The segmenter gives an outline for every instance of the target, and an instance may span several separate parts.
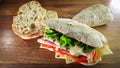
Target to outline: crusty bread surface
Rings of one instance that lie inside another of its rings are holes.
[[[73,19],[80,22],[81,23],[86,24],[91,27],[101,26],[102,25],[110,23],[113,21],[113,16],[111,10],[107,7],[101,4],[97,4],[93,5],[89,7],[84,9],[79,13],[75,15],[72,19]]]

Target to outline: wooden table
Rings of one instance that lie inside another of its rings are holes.
[[[11,28],[12,20],[13,15],[16,15],[16,13],[21,5],[31,0],[3,0],[0,4],[0,68],[2,67],[7,68],[29,68],[42,67],[53,67],[58,68],[65,67],[70,68],[68,67],[74,68],[78,67],[81,68],[86,67],[77,63],[70,64],[66,65],[64,60],[58,60],[54,58],[54,53],[49,51],[45,49],[41,49],[39,48],[39,44],[36,40],[38,39],[28,40],[24,40],[14,34]],[[97,0],[39,0],[43,7],[49,10],[56,10],[58,13],[59,17],[65,17],[72,18],[75,14],[79,12],[83,9],[93,4],[101,3],[107,6],[112,10],[114,17],[114,21],[111,23],[104,26],[97,27],[94,29],[96,29],[105,35],[108,40],[110,47],[114,53],[113,55],[104,56],[102,61],[96,65],[91,67],[93,68],[97,68],[95,67],[101,68],[105,67],[114,68],[119,68],[120,66],[120,1],[118,0]]]

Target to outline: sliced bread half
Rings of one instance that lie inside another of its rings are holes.
[[[20,7],[18,12],[16,16],[13,17],[13,21],[12,28],[15,34],[19,36],[24,39],[30,39],[38,37],[43,34],[43,32],[42,27],[43,27],[41,23],[45,21],[47,19],[53,17],[51,18],[56,17],[54,18],[58,17],[57,14],[57,12],[53,11],[55,12],[51,11],[48,11],[42,7],[41,8],[41,4],[39,2],[35,1],[30,1],[32,2],[29,2],[25,4]],[[49,14],[46,13],[50,12],[50,17]],[[54,13],[51,13],[52,12]]]
[[[82,10],[82,11],[74,16],[73,19],[79,21],[81,23],[86,24],[91,27],[93,27],[103,25],[109,23],[111,23],[113,20],[113,16],[111,10],[107,7],[101,4],[97,4],[93,5],[87,8]]]

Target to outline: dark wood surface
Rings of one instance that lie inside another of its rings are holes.
[[[64,60],[58,60],[54,58],[54,53],[49,51],[45,49],[40,49],[39,46],[40,45],[36,40],[38,39],[28,40],[24,40],[14,34],[11,28],[12,20],[13,15],[16,15],[16,11],[17,12],[19,7],[23,4],[30,1],[31,0],[2,0],[4,1],[0,2],[0,68],[31,68],[53,67],[58,68],[65,67],[70,68],[75,68],[80,67],[78,68],[82,68],[86,67],[77,63],[70,64],[66,65]],[[42,6],[48,10],[56,10],[58,13],[59,17],[65,17],[72,18],[75,14],[79,12],[83,9],[93,4],[101,3],[107,6],[112,10],[114,16],[114,20],[112,23],[102,26],[94,28],[99,31],[105,35],[108,40],[110,47],[114,53],[113,55],[104,56],[102,61],[96,65],[91,67],[94,68],[101,68],[105,67],[114,68],[119,68],[120,66],[120,18],[120,1],[118,0],[80,0],[39,0],[39,1],[42,5]]]

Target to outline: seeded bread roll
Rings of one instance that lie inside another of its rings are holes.
[[[106,38],[99,32],[96,30],[84,24],[83,24],[71,19],[59,18],[54,18],[47,20],[44,24],[49,27],[49,28],[54,29],[59,32],[64,34],[69,37],[73,38],[79,41],[89,45],[93,47],[96,47],[100,48],[104,46],[107,42]]]
[[[41,6],[39,2],[35,1],[30,1],[32,2],[29,2],[25,4],[20,7],[18,12],[16,17],[15,15],[13,18],[12,30],[13,28],[14,33],[24,39],[30,39],[38,37],[43,34],[43,27],[41,23],[45,21],[47,19],[52,18],[50,17],[54,18],[52,17],[56,18],[58,17],[57,14],[58,13],[54,11],[48,11],[42,7]],[[49,14],[47,13],[49,12]],[[52,15],[53,13],[53,17]],[[47,17],[49,18],[46,18]]]
[[[82,10],[80,13],[76,14],[73,18],[73,20],[79,21],[81,23],[86,24],[91,27],[99,26],[102,25],[110,23],[113,21],[113,16],[111,10],[107,7],[101,4],[97,4],[93,5],[87,8]]]

